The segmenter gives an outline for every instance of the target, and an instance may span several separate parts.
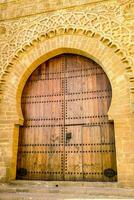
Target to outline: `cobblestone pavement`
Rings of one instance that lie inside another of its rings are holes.
[[[100,183],[78,182],[57,182],[53,181],[49,182],[45,181],[13,181],[7,184],[5,183],[0,184],[0,200],[74,200],[101,199],[134,199],[134,189],[130,189],[118,188],[116,183]]]

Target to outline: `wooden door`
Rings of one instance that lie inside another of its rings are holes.
[[[56,180],[66,180],[107,181],[116,181],[116,160],[113,123],[109,122],[107,115],[111,100],[111,87],[108,78],[100,66],[91,60],[78,55],[64,54],[51,59],[40,66],[34,71],[28,80],[24,89],[22,97],[22,107],[24,118],[24,125],[20,129],[17,172],[17,177],[23,179]]]
[[[24,118],[24,125],[20,129],[20,135],[18,155],[18,172],[17,177],[23,179],[29,179],[52,180],[63,180],[63,174],[64,142],[64,86],[63,65],[64,57],[60,57],[60,59],[55,58],[47,62],[42,64],[31,76],[28,80],[23,92],[22,99],[22,107]]]

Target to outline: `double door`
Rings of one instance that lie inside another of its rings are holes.
[[[48,61],[42,64],[32,73],[25,86],[22,96],[22,109],[24,117],[24,125],[20,129],[18,154],[17,175],[17,179],[24,179],[53,180],[89,181],[116,181],[116,160],[114,134],[114,130],[113,123],[108,121],[107,113],[111,102],[111,87],[108,78],[100,66],[93,61],[78,55],[64,54],[51,59]]]

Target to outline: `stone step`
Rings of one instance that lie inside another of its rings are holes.
[[[9,194],[9,196],[20,198],[24,196],[32,196],[32,199],[43,199],[41,198],[54,199],[64,199],[64,197],[73,199],[76,198],[89,198],[93,197],[102,198],[129,198],[134,199],[134,189],[129,189],[119,188],[116,183],[112,183],[106,182],[108,183],[96,182],[75,182],[55,181],[21,181],[17,180],[19,181],[13,181],[9,183],[5,184],[7,183],[0,184],[0,200],[3,194],[4,198],[6,198],[6,195]]]
[[[88,182],[84,181],[86,182],[79,181],[75,182],[77,181],[42,181],[34,180],[36,181],[28,180],[14,180],[16,181],[11,181],[10,180],[9,185],[20,185],[18,186],[22,185],[25,186],[23,185],[27,186],[25,185],[31,186],[35,185],[38,186],[36,185],[47,186],[57,186],[55,185],[62,186],[81,186],[96,187],[112,187],[117,188],[118,186],[117,182]]]

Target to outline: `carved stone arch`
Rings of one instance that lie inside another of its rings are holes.
[[[132,31],[120,21],[119,21],[114,18],[112,18],[106,13],[109,12],[109,8],[104,8],[104,14],[98,11],[101,11],[102,7],[99,7],[99,9],[97,7],[93,9],[78,11],[60,11],[54,14],[53,13],[48,16],[44,14],[40,16],[34,18],[30,18],[30,22],[26,22],[25,18],[20,20],[16,20],[12,25],[12,28],[8,22],[3,23],[3,27],[7,29],[7,37],[4,43],[2,43],[1,49],[0,66],[1,64],[0,73],[0,80],[1,86],[5,80],[6,75],[14,64],[14,58],[16,59],[20,53],[24,51],[30,46],[34,43],[39,40],[51,38],[63,34],[72,34],[85,35],[88,37],[95,37],[107,46],[113,49],[114,53],[120,56],[121,61],[126,64],[125,69],[125,73],[127,77],[128,81],[129,92],[130,100],[130,106],[133,112],[133,103],[134,99],[133,94],[134,83],[133,66],[134,61],[133,56],[134,51],[133,36]],[[116,13],[119,8],[115,6],[114,12]],[[10,28],[12,33],[8,35],[8,33]],[[5,53],[7,50],[8,56]]]
[[[22,67],[21,71],[20,76],[15,78],[19,78],[19,80],[16,84],[16,97],[17,101],[16,110],[16,118],[18,122],[23,121],[23,117],[21,111],[20,105],[21,97],[20,95],[24,85],[28,77],[32,72],[38,65],[52,57],[66,52],[70,53],[74,53],[85,56],[92,59],[100,65],[103,69],[107,75],[110,81],[113,89],[114,85],[113,76],[117,79],[126,83],[126,87],[128,86],[127,79],[125,75],[126,64],[122,62],[119,55],[115,53],[115,48],[118,48],[114,45],[112,45],[112,48],[110,47],[111,43],[107,38],[105,40],[103,37],[103,43],[100,39],[100,35],[81,29],[74,29],[70,27],[66,30],[64,30],[65,35],[59,35],[59,31],[57,36],[56,31],[52,31],[52,30],[45,34],[42,34],[36,39],[27,44],[24,44],[21,50],[19,50],[12,60],[9,66],[11,67],[12,71],[9,70],[11,78],[15,77],[14,72],[17,72],[18,68]],[[113,115],[116,115],[112,108],[113,103],[117,92],[113,92],[113,96],[112,101],[109,112],[109,118],[113,120]],[[121,73],[117,73],[119,66],[120,64],[120,71]],[[6,83],[7,85],[10,79],[9,77]],[[109,67],[106,63],[110,63]],[[111,64],[111,69],[109,68]],[[129,94],[128,97],[129,100]]]
[[[21,96],[23,88],[27,80],[30,75],[38,65],[47,60],[57,55],[64,53],[74,53],[85,56],[92,59],[100,65],[106,73],[111,83],[112,87],[113,94],[112,103],[111,107],[109,111],[109,116],[115,123],[115,135],[118,139],[118,120],[119,116],[124,116],[124,118],[131,113],[130,106],[130,101],[128,83],[125,73],[126,68],[126,64],[122,62],[119,55],[115,53],[113,49],[101,41],[97,34],[91,35],[90,37],[84,34],[79,33],[71,29],[71,32],[67,32],[61,35],[59,34],[54,37],[47,34],[41,36],[37,39],[28,44],[25,44],[21,51],[19,51],[13,59],[11,64],[11,68],[5,77],[6,82],[3,85],[2,91],[3,95],[1,102],[1,118],[4,122],[2,131],[3,130],[5,131],[7,136],[11,139],[10,145],[8,144],[7,150],[11,152],[8,161],[6,171],[3,175],[3,179],[10,180],[15,178],[16,173],[16,169],[17,149],[18,141],[19,125],[23,124],[23,118],[21,110]],[[118,146],[118,140],[116,143],[117,155],[117,163],[118,171],[120,171],[120,163],[118,162],[119,158],[118,155],[121,155],[120,148]],[[123,181],[122,180],[122,174],[119,174],[119,182]],[[5,130],[6,126],[10,127],[10,130]],[[125,97],[122,103],[121,105],[121,99]],[[4,159],[7,160],[7,158]]]

